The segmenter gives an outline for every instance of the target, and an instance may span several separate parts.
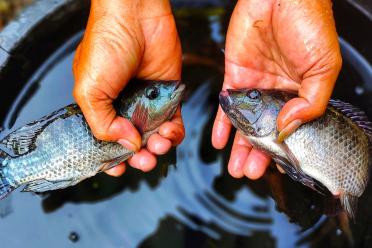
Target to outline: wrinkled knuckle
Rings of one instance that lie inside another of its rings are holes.
[[[91,129],[94,136],[95,137],[100,140],[109,140],[109,138],[106,132],[107,131],[105,131],[100,128],[93,126],[91,126]]]

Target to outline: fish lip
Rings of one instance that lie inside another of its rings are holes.
[[[225,112],[229,109],[227,108],[233,104],[233,103],[230,97],[230,94],[228,90],[224,90],[220,92],[219,97],[219,101],[222,108]]]
[[[182,81],[178,81],[179,83],[176,84],[175,89],[175,90],[172,95],[172,99],[173,99],[180,95],[183,95],[184,91],[185,91],[186,85],[182,83],[181,82]]]

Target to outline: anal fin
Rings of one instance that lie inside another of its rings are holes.
[[[43,179],[39,179],[41,180],[34,181],[29,183],[23,188],[22,192],[44,192],[59,189],[61,189],[74,185],[74,182],[70,181],[71,180],[54,181],[50,181]]]
[[[358,202],[358,198],[359,197],[348,194],[341,194],[340,197],[340,201],[342,206],[346,212],[349,217],[354,220],[356,216],[357,207]]]

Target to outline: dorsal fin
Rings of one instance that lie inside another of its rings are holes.
[[[336,109],[351,120],[365,132],[369,139],[370,143],[372,143],[372,123],[368,118],[364,111],[354,106],[349,103],[344,102],[340,100],[330,100],[328,104]]]
[[[26,125],[22,127],[15,132],[10,134],[3,140],[1,142],[5,147],[9,149],[13,152],[15,156],[22,155],[34,149],[34,144],[36,139],[38,135],[45,127],[48,123],[46,123],[34,122],[34,123]]]
[[[25,154],[35,149],[35,142],[39,134],[51,123],[60,118],[65,118],[73,114],[80,113],[78,107],[73,104],[67,106],[48,115],[36,121],[30,123],[12,132],[5,137],[0,143],[0,148],[6,153],[11,156],[17,156]]]

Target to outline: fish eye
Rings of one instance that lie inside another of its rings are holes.
[[[157,88],[153,86],[154,87],[151,87],[147,89],[146,90],[145,94],[148,99],[152,100],[156,99],[159,95],[159,91],[158,88]]]
[[[253,100],[257,100],[259,97],[260,99],[261,93],[257,90],[249,90],[247,93],[247,97]]]

